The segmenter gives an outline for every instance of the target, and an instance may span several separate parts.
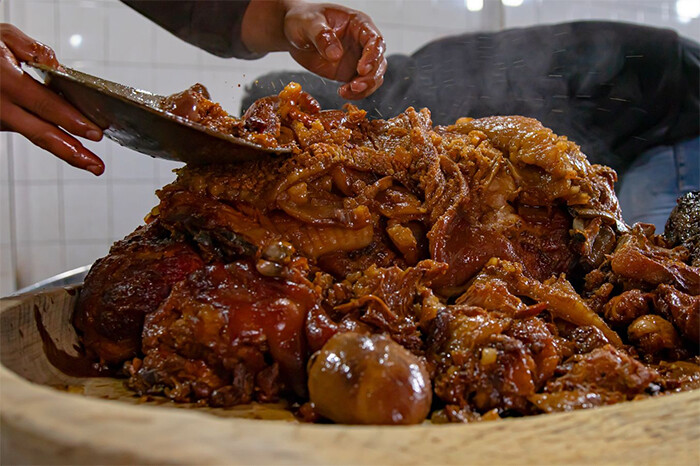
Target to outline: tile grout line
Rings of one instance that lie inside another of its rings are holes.
[[[12,136],[8,135],[6,139],[8,179],[8,192],[9,214],[10,268],[9,275],[13,281],[10,285],[11,292],[16,291],[18,279],[17,272],[17,259],[18,255],[16,233],[16,215],[15,196],[14,175],[13,152]],[[9,7],[9,2],[5,2],[2,6],[4,19],[5,17],[8,22],[11,21]]]
[[[10,275],[15,283],[11,283],[10,288],[14,291],[18,288],[19,278],[18,274],[19,270],[17,266],[18,262],[17,218],[17,214],[18,210],[16,204],[15,188],[14,165],[14,143],[14,136],[8,136],[7,138],[8,182],[8,198],[10,213],[9,217],[10,243]],[[10,21],[10,17],[9,2],[5,2],[3,6],[4,16]]]
[[[57,172],[58,210],[59,208],[58,217],[59,239],[61,244],[59,261],[61,270],[66,269],[67,259],[67,251],[66,242],[67,244],[65,221],[65,201],[63,168],[59,166]],[[61,49],[61,34],[60,19],[61,13],[56,0],[54,1],[55,9],[54,21],[55,35],[55,42]]]
[[[14,281],[11,285],[12,291],[16,290],[19,282],[19,278],[18,274],[19,270],[17,266],[18,262],[17,218],[17,212],[14,177],[14,169],[13,138],[7,137],[8,161],[8,182],[10,214],[9,219],[10,223],[9,227],[10,233],[10,252],[11,256],[10,261],[11,272],[10,276],[12,276]]]
[[[114,181],[110,175],[108,174],[106,182],[107,194],[107,236],[106,240],[109,244],[109,239],[113,236],[114,228],[114,203],[113,199],[114,189]],[[110,159],[110,165],[114,165],[114,160],[113,153],[111,145],[108,145],[108,149],[110,154],[109,161]]]
[[[114,189],[114,181],[111,172],[106,174],[107,203],[106,207],[107,213],[107,231],[105,241],[108,245],[110,242],[109,238],[113,235],[114,227],[114,203],[113,199]],[[109,46],[109,22],[106,16],[104,17],[105,25],[105,34],[103,43],[105,60],[106,62],[105,66],[109,66],[109,58],[108,54]],[[108,158],[110,166],[114,166],[115,162],[112,144],[107,144],[106,147],[109,156]],[[102,14],[105,14],[104,9]]]

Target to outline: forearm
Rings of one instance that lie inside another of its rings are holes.
[[[224,57],[256,58],[260,55],[251,52],[242,41],[241,30],[244,16],[251,0],[180,0],[176,1],[166,0],[120,0],[124,3],[183,40],[216,55]]]
[[[287,51],[297,63],[321,76],[346,83],[339,88],[340,95],[347,99],[358,99],[368,96],[381,85],[386,68],[385,45],[378,28],[365,13],[339,5],[314,3],[301,0],[187,0],[175,1],[153,0],[121,0],[182,39],[221,57],[258,58],[269,52]]]
[[[292,6],[301,2],[303,0],[251,0],[243,19],[241,30],[242,43],[253,53],[262,54],[277,51],[289,51],[291,46],[285,34],[285,16]]]

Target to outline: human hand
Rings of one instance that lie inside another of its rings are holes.
[[[321,76],[346,83],[338,91],[340,96],[347,99],[361,99],[373,93],[382,83],[387,64],[384,54],[386,47],[382,36],[370,18],[364,13],[338,5],[309,3],[297,0],[280,0],[273,2],[262,0],[254,0],[246,12],[243,25],[243,41],[251,51],[261,53],[277,50],[287,50],[296,61],[307,69]]]
[[[69,133],[98,142],[102,137],[102,130],[61,97],[23,71],[20,62],[33,62],[57,68],[61,67],[52,49],[27,36],[11,24],[0,24],[0,130],[16,132],[23,135],[33,143],[72,165],[99,175],[104,172],[104,164],[99,157],[87,149]]]
[[[386,47],[382,36],[370,18],[364,13],[337,5],[302,3],[295,3],[288,11],[285,17],[284,28],[285,34],[292,46],[289,51],[292,57],[305,68],[321,76],[334,80],[346,82],[339,90],[339,94],[346,99],[361,99],[373,93],[382,83],[387,64],[384,55]]]

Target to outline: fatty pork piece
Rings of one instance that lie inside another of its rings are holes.
[[[257,112],[245,114],[242,119],[231,116],[217,103],[213,102],[207,89],[202,84],[198,83],[183,91],[164,98],[159,103],[160,109],[182,118],[202,125],[219,132],[242,138],[263,146],[272,147],[277,147],[288,142],[284,137],[280,137],[280,129],[279,120],[274,113],[277,109],[276,102],[269,99],[264,99],[256,106]]]
[[[143,332],[142,356],[127,364],[131,377],[128,384],[139,393],[163,394],[177,401],[205,400],[211,406],[231,406],[252,401],[275,401],[282,392],[301,397],[306,396],[306,377],[305,366],[308,355],[303,329],[307,313],[318,304],[320,298],[305,277],[305,259],[290,262],[278,277],[267,277],[260,274],[251,260],[241,260],[227,264],[215,263],[199,269],[174,286],[173,291],[157,309],[146,317]]]
[[[108,255],[95,263],[85,279],[85,285],[80,293],[73,318],[76,329],[82,333],[82,341],[89,354],[94,355],[103,363],[119,364],[138,355],[141,348],[141,335],[145,316],[154,311],[170,293],[172,286],[182,280],[190,273],[202,267],[204,263],[199,255],[186,242],[176,240],[156,222],[138,228],[135,232],[113,245]]]

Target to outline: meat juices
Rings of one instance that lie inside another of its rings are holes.
[[[626,226],[614,193],[615,172],[589,163],[576,144],[525,117],[462,118],[448,127],[432,127],[429,110],[409,110],[389,120],[367,121],[364,112],[349,104],[342,110],[324,110],[293,82],[278,95],[258,100],[240,120],[229,116],[198,87],[165,101],[175,113],[259,143],[291,147],[293,154],[285,158],[267,157],[234,166],[180,168],[177,180],[157,192],[160,202],[147,219],[149,224],[115,245],[87,276],[74,318],[88,351],[105,364],[124,364],[129,386],[140,394],[161,394],[176,400],[224,406],[283,398],[303,404],[302,417],[352,423],[464,422],[586,408],[699,387],[698,320],[700,313],[700,269],[692,264],[685,238],[655,236],[646,225]]]

